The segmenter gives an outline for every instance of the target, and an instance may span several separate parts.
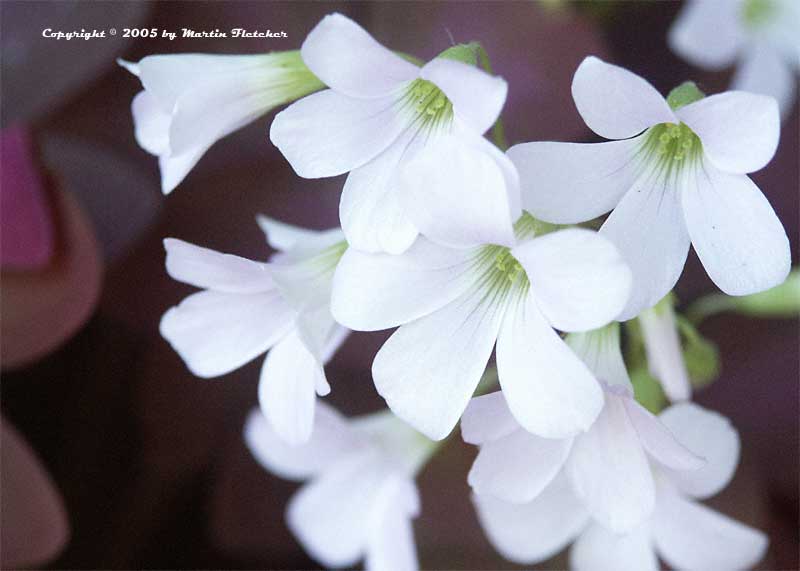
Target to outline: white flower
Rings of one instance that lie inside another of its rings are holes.
[[[582,229],[567,229],[531,238],[540,224],[525,214],[516,225],[521,242],[513,248],[495,245],[464,249],[450,249],[420,237],[404,255],[371,254],[348,248],[335,273],[331,309],[337,321],[354,330],[369,331],[401,326],[382,347],[373,362],[372,371],[376,388],[396,414],[432,439],[441,439],[451,431],[475,390],[497,341],[496,357],[500,384],[517,420],[530,431],[547,436],[566,436],[589,428],[602,407],[602,392],[585,365],[572,353],[552,327],[569,332],[596,328],[613,319],[628,299],[631,275],[611,243],[594,232]]]
[[[251,122],[275,107],[302,97],[325,86],[303,65],[299,51],[252,55],[226,55],[180,54],[147,56],[136,64],[119,60],[120,64],[140,78],[144,88],[133,100],[132,107],[136,140],[144,150],[159,157],[163,193],[168,194],[180,183],[213,143]]]
[[[584,571],[658,571],[657,554],[674,569],[703,571],[744,569],[752,566],[763,557],[768,541],[763,533],[729,518],[693,500],[709,498],[725,487],[732,477],[738,462],[739,446],[738,435],[726,418],[691,403],[678,403],[664,411],[658,418],[677,438],[696,454],[708,459],[704,467],[693,471],[676,471],[652,461],[657,480],[655,508],[647,520],[627,534],[617,534],[590,519],[589,513],[574,492],[565,474],[561,472],[535,501],[524,504],[513,504],[488,496],[474,495],[473,500],[486,533],[501,555],[513,561],[528,564],[549,558],[574,540],[570,556],[570,568]]]
[[[742,92],[727,92],[695,100],[703,95],[689,83],[671,95],[672,103],[696,100],[675,110],[644,78],[590,56],[577,69],[571,89],[577,108],[589,127],[599,135],[619,141],[591,144],[535,142],[518,145],[509,150],[509,156],[520,171],[524,208],[542,220],[559,223],[573,223],[592,219],[614,209],[599,231],[615,244],[634,273],[633,294],[619,319],[628,320],[660,300],[672,289],[683,269],[691,242],[711,279],[728,295],[744,295],[774,287],[785,279],[790,268],[789,244],[785,231],[762,192],[745,174],[762,168],[774,156],[780,128],[777,106],[773,98]]]
[[[542,438],[529,433],[515,421],[500,391],[473,399],[462,418],[462,434],[465,441],[480,445],[480,451],[467,479],[478,496],[489,495],[509,502],[527,503],[537,498],[563,469],[587,514],[606,527],[618,533],[631,531],[650,515],[655,501],[655,485],[647,456],[667,466],[680,470],[693,470],[703,465],[703,461],[688,450],[650,413],[635,401],[619,348],[619,325],[615,324],[601,331],[570,335],[568,342],[594,373],[604,389],[605,401],[602,411],[588,431],[573,437],[558,439]]]
[[[668,38],[671,49],[696,66],[717,71],[738,61],[738,67],[732,82],[732,89],[755,92],[775,97],[784,115],[790,110],[795,97],[796,83],[796,72],[800,67],[800,4],[795,0],[690,0],[681,11],[670,30]]]
[[[511,244],[514,238],[507,221],[519,217],[518,183],[515,169],[501,152],[481,136],[499,116],[508,89],[504,80],[489,75],[471,65],[440,56],[421,68],[387,49],[354,22],[340,14],[327,15],[306,38],[301,51],[304,62],[330,88],[300,100],[276,116],[269,135],[299,175],[310,179],[349,173],[340,202],[340,221],[350,246],[363,251],[401,253],[411,245],[419,232],[441,243],[463,246],[481,243]]]
[[[165,240],[167,271],[172,278],[205,289],[188,297],[165,313],[161,321],[160,331],[195,375],[206,378],[222,375],[238,368],[269,350],[260,373],[258,395],[262,410],[280,436],[292,443],[305,442],[311,434],[316,393],[323,397],[331,391],[322,368],[346,337],[347,331],[335,323],[330,313],[330,291],[334,268],[346,246],[340,229],[317,232],[293,227],[261,216],[258,221],[266,233],[270,246],[280,251],[270,263],[263,263],[213,251],[171,238]]]
[[[351,566],[364,557],[368,571],[410,571],[418,568],[411,521],[420,513],[420,503],[414,477],[436,446],[386,411],[346,421],[332,408],[318,401],[314,430],[309,441],[301,446],[291,446],[282,441],[258,412],[251,413],[245,428],[245,439],[252,453],[267,470],[286,479],[309,480],[290,501],[285,515],[290,529],[310,555],[327,567]]]
[[[659,381],[667,397],[673,402],[691,399],[691,386],[683,355],[680,337],[677,327],[671,296],[667,296],[652,308],[644,310],[637,318],[641,326],[649,371],[652,376]]]

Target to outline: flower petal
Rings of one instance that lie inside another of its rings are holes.
[[[584,331],[602,326],[616,318],[627,302],[631,287],[631,273],[613,243],[605,237],[589,230],[573,228],[550,233],[521,244],[513,249],[512,253],[525,269],[530,280],[530,287],[537,305],[550,323],[558,329],[565,331]]]
[[[466,442],[472,444],[482,444],[499,439],[510,434],[520,427],[511,413],[507,405],[502,390],[491,393],[473,398],[462,415],[461,422],[462,439]]]
[[[586,57],[576,71],[572,85],[572,93],[577,109],[589,128],[600,136],[610,139],[623,139],[631,137],[658,123],[670,122],[675,123],[675,116],[664,98],[654,87],[641,77],[621,67],[606,63],[594,56]]]
[[[188,296],[178,305],[168,310],[161,319],[160,332],[184,361],[193,374],[206,378],[222,375],[240,367],[268,349],[285,335],[292,323],[294,312],[283,300],[277,291],[246,295],[209,291],[205,291]]]
[[[509,407],[518,422],[531,433],[547,438],[562,438],[571,436],[590,427],[603,406],[602,390],[588,369],[546,322],[529,294],[523,299],[514,302],[508,309],[499,334],[496,353],[499,381]]]
[[[483,291],[479,289],[461,296],[444,307],[427,316],[400,327],[383,346],[376,356],[372,368],[373,377],[377,391],[396,415],[433,440],[440,440],[449,434],[469,402],[491,355],[504,310],[500,304],[487,302]]]
[[[117,58],[116,61],[117,64],[125,69],[133,75],[139,78],[140,74],[140,71],[138,63],[128,61],[121,58]]]
[[[398,478],[384,488],[385,506],[380,520],[372,529],[367,543],[365,567],[367,571],[415,571],[419,568],[411,518],[419,514],[419,494],[412,479]]]
[[[277,343],[268,353],[261,370],[258,389],[259,404],[264,415],[280,438],[292,445],[298,445],[308,441],[312,433],[316,395],[316,387],[321,383],[327,384],[322,366],[306,347],[296,331],[292,331]]]
[[[266,264],[253,261],[233,255],[217,252],[213,250],[197,246],[184,241],[172,238],[168,238],[163,241],[166,252],[166,268],[169,275],[174,279],[197,287],[231,293],[257,293],[271,290],[275,287]]]
[[[172,153],[180,154],[202,144],[208,146],[255,120],[286,100],[289,95],[273,93],[274,89],[270,82],[272,78],[263,70],[257,67],[237,74],[234,81],[226,74],[218,78],[214,78],[192,89],[185,90],[176,100],[169,132],[169,142]],[[277,77],[275,81],[286,80]]]
[[[681,492],[700,499],[711,497],[726,487],[734,475],[739,460],[740,444],[738,433],[726,417],[689,402],[674,405],[663,411],[658,417],[681,443],[696,454],[706,458],[706,464],[698,470],[686,471],[666,470],[670,480]]]
[[[172,113],[175,105],[182,94],[202,86],[207,87],[211,82],[224,83],[230,88],[236,88],[232,84],[244,77],[248,78],[263,75],[273,57],[269,54],[241,55],[179,54],[160,54],[146,57],[137,63],[140,79],[146,90],[153,94],[165,112]]]
[[[625,535],[616,534],[598,524],[592,524],[577,539],[570,552],[570,568],[576,571],[659,571],[659,566],[647,526],[643,525]]]
[[[641,326],[650,374],[659,381],[668,399],[672,402],[691,399],[691,386],[683,356],[681,344],[676,323],[672,302],[668,299],[655,307],[644,311],[638,317]]]
[[[673,568],[696,570],[725,569],[749,569],[764,557],[768,543],[766,535],[760,531],[740,523],[702,505],[682,497],[676,493],[666,493],[659,496],[659,502],[652,521],[653,535],[656,547],[662,558]]]
[[[733,175],[720,171],[706,163],[703,169],[695,172],[695,176],[688,179],[681,193],[684,215],[694,247],[707,272],[716,285],[729,295],[745,295],[769,289],[783,282],[790,271],[790,255],[788,238],[782,225],[771,206],[758,187],[746,175]]]
[[[299,259],[292,259],[284,258],[269,264],[270,272],[277,287],[283,296],[298,312],[315,311],[330,303],[333,278],[340,252],[333,251]]]
[[[339,13],[334,13],[324,17],[308,35],[302,45],[301,52],[303,60],[312,72],[331,88],[351,97],[370,98],[383,96],[397,90],[404,83],[415,79],[419,74],[419,68],[380,44],[367,32],[354,21]]]
[[[400,199],[397,179],[400,162],[408,147],[408,137],[404,136],[390,146],[373,160],[351,172],[348,176],[342,192],[339,210],[341,224],[348,242],[353,248],[367,252],[384,252],[392,254],[401,254],[409,248],[416,238],[418,233],[417,229],[411,221]]]
[[[637,173],[633,163],[641,138],[590,144],[547,142],[534,142],[515,145],[508,150],[508,155],[519,171],[521,184],[523,207],[535,217],[545,221],[557,223],[577,223],[593,219],[613,209],[633,184]]]
[[[332,312],[337,322],[357,331],[371,331],[389,328],[418,319],[431,313],[457,298],[474,282],[475,274],[471,269],[472,252],[448,249],[421,238],[403,255],[370,254],[348,249],[340,260],[333,279]]]
[[[293,225],[259,214],[256,218],[259,226],[264,233],[268,244],[272,249],[277,250],[284,254],[290,254],[289,258],[284,257],[283,259],[306,257],[324,250],[344,240],[344,236],[340,228],[334,228],[323,230],[315,230]]]
[[[669,292],[675,284],[683,269],[688,252],[690,240],[684,219],[677,188],[652,169],[642,174],[600,229],[600,234],[611,240],[632,272],[633,278],[631,294],[625,307],[617,318],[620,322],[633,318],[643,310],[653,306]]]
[[[139,146],[149,153],[155,155],[169,152],[169,127],[171,119],[171,115],[162,109],[153,95],[146,91],[141,91],[132,100],[131,108],[134,124],[134,135]]]
[[[587,366],[594,376],[598,380],[605,386],[619,387],[624,391],[633,394],[633,388],[622,356],[620,340],[620,328],[618,324],[614,323],[603,329],[582,333],[571,333],[565,338],[566,343]]]
[[[317,307],[300,312],[296,321],[297,331],[299,336],[306,348],[320,364],[324,364],[330,359],[346,337],[349,331],[335,323],[327,303]]]
[[[742,7],[740,3],[723,1],[690,0],[681,11],[669,31],[668,40],[671,49],[679,55],[693,64],[703,68],[717,70],[728,66],[733,63],[741,48],[744,41],[744,31],[740,14]]]
[[[567,471],[573,483],[577,495],[582,498],[593,517],[601,524],[616,533],[625,533],[634,529],[651,514],[655,501],[655,488],[652,473],[637,433],[627,413],[622,399],[631,397],[619,396],[607,391],[605,406],[590,430],[576,438],[567,465]]]
[[[468,483],[478,495],[490,495],[505,501],[516,503],[526,503],[535,499],[562,469],[571,448],[572,438],[554,439],[537,437],[521,428],[508,435],[483,444],[468,474]]]
[[[739,91],[730,91],[710,96],[683,107],[677,111],[678,118],[691,128],[700,138],[703,146],[703,152],[710,162],[722,171],[739,174],[752,172],[763,168],[774,156],[780,137],[780,114],[776,100],[769,96]]]
[[[690,471],[697,470],[705,466],[706,461],[704,457],[697,455],[688,448],[664,425],[651,413],[632,398],[625,398],[622,402],[644,448],[652,457],[665,467],[680,471]]]
[[[247,419],[244,430],[244,438],[249,449],[258,462],[268,471],[284,479],[295,480],[303,480],[318,474],[340,460],[346,455],[357,452],[366,446],[365,441],[350,428],[345,418],[337,411],[321,401],[317,401],[314,416],[314,426],[310,439],[303,444],[298,446],[289,444],[277,434],[275,430],[258,409],[252,410]]]
[[[183,180],[194,167],[203,155],[208,149],[208,145],[199,145],[179,155],[173,155],[169,153],[164,153],[159,156],[159,165],[161,177],[161,190],[164,195],[171,193]]]
[[[796,80],[792,69],[783,54],[767,42],[758,42],[751,45],[744,51],[743,58],[737,68],[731,83],[731,89],[761,94],[774,97],[777,101],[783,119],[787,118],[792,108],[796,93]]]
[[[433,83],[444,93],[451,102],[456,116],[470,126],[475,132],[483,134],[493,125],[499,116],[507,95],[508,86],[505,80],[499,77],[490,75],[474,66],[457,61],[444,58],[436,58],[425,65],[420,72],[420,77]]]
[[[377,464],[373,453],[366,452],[344,458],[323,472],[320,477],[301,488],[291,499],[288,505],[286,517],[289,528],[307,552],[325,567],[338,567],[351,566],[364,556],[375,511],[376,501],[385,482],[385,469]]]
[[[329,333],[325,344],[319,357],[320,361],[323,363],[327,363],[344,343],[347,339],[350,333],[350,330],[337,324],[335,324]],[[320,396],[324,396],[328,392],[322,392],[319,386],[317,390]]]
[[[484,139],[461,132],[457,134],[435,135],[407,161],[402,163],[398,184],[399,197],[405,211],[422,234],[435,242],[454,247],[470,247],[486,244],[514,245],[514,237],[511,194],[520,192],[516,186],[509,188],[500,161],[509,161],[503,154],[492,152],[492,145]]]
[[[392,96],[367,100],[351,98],[331,90],[324,90],[301,99],[276,115],[270,130],[270,139],[280,150],[298,175],[305,178],[319,178],[339,175],[363,165],[377,156],[393,142],[407,126],[407,121],[399,114]]]
[[[493,545],[504,558],[522,564],[530,564],[545,560],[554,555],[566,546],[588,522],[588,514],[580,501],[573,493],[568,479],[562,473],[555,478],[534,501],[524,504],[516,504],[503,501],[490,496],[473,494],[472,499],[477,511],[482,527]]]

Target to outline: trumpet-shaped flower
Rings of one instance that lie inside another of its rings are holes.
[[[568,342],[591,369],[604,389],[605,402],[602,411],[588,431],[577,436],[558,439],[543,438],[527,432],[514,420],[501,391],[473,399],[462,418],[462,433],[465,441],[480,446],[480,450],[467,480],[479,496],[487,495],[514,503],[527,503],[536,499],[563,470],[584,511],[604,526],[618,533],[631,531],[649,516],[655,504],[655,484],[648,457],[676,470],[694,470],[704,462],[687,449],[650,413],[635,401],[619,348],[619,326],[615,324],[604,330],[569,336]]]
[[[558,223],[573,223],[592,219],[614,209],[599,231],[616,245],[633,272],[633,293],[619,319],[629,319],[656,303],[672,289],[682,271],[691,242],[711,279],[728,295],[743,295],[771,288],[786,279],[790,266],[789,243],[785,232],[768,201],[746,174],[767,165],[778,144],[780,122],[774,98],[743,92],[729,92],[705,97],[691,84],[685,84],[664,99],[648,82],[630,72],[590,56],[581,63],[573,80],[572,93],[579,112],[593,132],[616,141],[592,144],[533,142],[514,146],[508,154],[520,172],[524,208],[540,219]]]
[[[276,107],[297,99],[325,87],[303,64],[299,51],[253,55],[237,55],[178,54],[147,56],[136,64],[119,60],[122,65],[141,80],[144,89],[133,98],[132,107],[136,140],[144,150],[159,157],[162,191],[167,195],[180,183],[213,143],[244,126]]]
[[[294,480],[309,480],[289,502],[285,517],[293,534],[312,557],[327,567],[351,566],[364,557],[368,571],[412,571],[418,568],[411,520],[419,514],[420,504],[414,476],[435,449],[435,444],[415,432],[387,411],[348,420],[322,402],[318,402],[314,429],[308,442],[300,446],[287,445],[257,410],[250,415],[245,428],[245,440],[256,459],[269,471],[283,478]]]
[[[330,291],[334,269],[346,246],[340,229],[317,232],[289,226],[261,216],[259,222],[266,233],[269,245],[280,252],[268,264],[217,252],[171,238],[164,241],[167,253],[166,266],[170,277],[205,290],[190,296],[164,314],[160,327],[161,334],[171,344],[195,375],[206,378],[220,376],[236,369],[268,351],[260,375],[258,391],[259,402],[266,417],[281,437],[292,443],[305,442],[311,435],[316,394],[323,396],[330,392],[323,366],[344,340],[348,331],[335,323],[330,313]]]
[[[800,40],[797,33],[800,28],[800,4],[795,0],[690,0],[681,11],[670,30],[668,38],[671,49],[693,64],[706,69],[718,70],[739,62],[731,85],[734,89],[769,95],[776,98],[784,115],[790,110],[795,97],[796,85],[796,73],[800,67]]]
[[[584,364],[569,349],[552,327],[567,331],[591,330],[615,318],[628,297],[631,276],[611,242],[586,229],[568,229],[536,236],[539,223],[526,214],[515,225],[521,242],[512,248],[496,245],[453,250],[420,237],[403,255],[371,254],[348,248],[333,277],[332,312],[338,322],[354,330],[369,331],[401,326],[380,349],[371,367],[376,388],[396,414],[432,439],[441,439],[451,431],[472,396],[495,346],[499,381],[513,414],[527,430],[546,436],[563,437],[589,428],[603,405],[602,391]]]
[[[667,397],[673,402],[690,399],[691,395],[691,386],[686,366],[684,359],[671,296],[668,295],[652,308],[643,311],[638,317],[642,332],[649,370],[650,374],[659,381]]]
[[[340,221],[350,246],[363,251],[401,253],[412,244],[419,232],[440,243],[462,246],[480,243],[512,244],[513,238],[509,223],[519,217],[518,184],[515,168],[500,151],[480,136],[496,121],[506,97],[507,83],[453,57],[464,53],[463,47],[452,48],[421,68],[381,45],[356,23],[339,14],[327,15],[306,38],[301,51],[304,62],[330,89],[308,96],[275,116],[269,136],[299,175],[308,179],[348,174],[340,202]]]
[[[591,519],[589,511],[574,490],[565,472],[560,473],[536,499],[526,504],[514,504],[486,495],[473,494],[473,500],[485,531],[497,550],[507,559],[526,564],[547,559],[574,541],[570,555],[570,568],[582,571],[658,571],[658,556],[676,570],[732,570],[750,568],[763,557],[768,541],[763,533],[706,507],[695,500],[708,498],[724,488],[732,477],[738,462],[739,446],[738,435],[726,418],[692,403],[676,403],[661,414],[658,420],[696,455],[706,458],[706,464],[697,470],[675,471],[657,462],[652,462],[656,477],[656,495],[655,506],[649,518],[626,534],[618,534]]]

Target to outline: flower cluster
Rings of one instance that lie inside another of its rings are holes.
[[[664,97],[642,77],[590,56],[576,70],[571,92],[579,113],[594,132],[613,141],[593,144],[528,142],[506,149],[499,115],[506,99],[507,82],[491,73],[486,52],[477,43],[453,46],[426,64],[385,48],[354,21],[336,13],[325,17],[306,38],[300,51],[258,56],[155,55],[125,66],[140,78],[145,89],[132,102],[138,142],[159,158],[164,192],[172,190],[212,143],[279,104],[295,101],[272,120],[269,137],[301,178],[346,176],[339,209],[341,228],[315,232],[259,217],[274,256],[260,263],[167,238],[167,271],[174,278],[202,289],[165,313],[160,330],[196,376],[222,376],[266,352],[257,393],[261,411],[253,411],[244,431],[249,448],[266,469],[289,479],[310,480],[288,504],[287,523],[309,554],[328,567],[348,566],[364,558],[369,569],[416,569],[412,522],[421,508],[413,478],[461,419],[463,439],[481,449],[468,476],[480,520],[496,548],[509,559],[527,564],[545,559],[574,540],[570,562],[577,569],[656,569],[658,555],[675,568],[734,569],[757,563],[767,545],[765,535],[695,503],[724,488],[738,463],[739,437],[725,418],[690,403],[692,370],[684,360],[685,327],[671,296],[692,244],[711,278],[727,294],[742,297],[783,283],[790,269],[788,239],[770,204],[746,174],[764,168],[776,150],[781,125],[775,99],[738,90],[707,96],[689,81]],[[316,397],[331,391],[323,367],[350,332],[396,328],[371,363],[375,388],[391,409],[348,421]],[[622,358],[621,321],[627,337],[641,344],[642,373],[657,380],[673,405],[656,416],[641,403],[631,357]],[[485,373],[494,353],[499,390],[486,395]]]
[[[679,56],[704,69],[718,70],[739,62],[731,85],[735,89],[770,95],[776,99],[784,116],[788,115],[796,96],[797,72],[800,68],[800,40],[797,32],[800,27],[800,4],[794,0],[689,0],[670,30],[668,38],[670,46]]]

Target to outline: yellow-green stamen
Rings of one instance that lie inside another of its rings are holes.
[[[453,116],[452,103],[436,85],[429,81],[422,79],[416,79],[408,86],[404,99],[404,106],[412,112],[420,127],[431,129],[443,127],[449,125]]]
[[[646,132],[643,144],[639,151],[642,167],[649,170],[655,162],[655,175],[662,180],[673,178],[683,171],[684,167],[695,165],[701,160],[703,152],[702,143],[698,136],[685,124],[663,123],[652,127]]]
[[[699,137],[687,126],[683,123],[678,124],[663,124],[655,127],[652,137],[657,137],[658,144],[657,149],[657,154],[666,160],[679,161],[683,161],[690,157],[694,156],[701,147],[701,143]]]

